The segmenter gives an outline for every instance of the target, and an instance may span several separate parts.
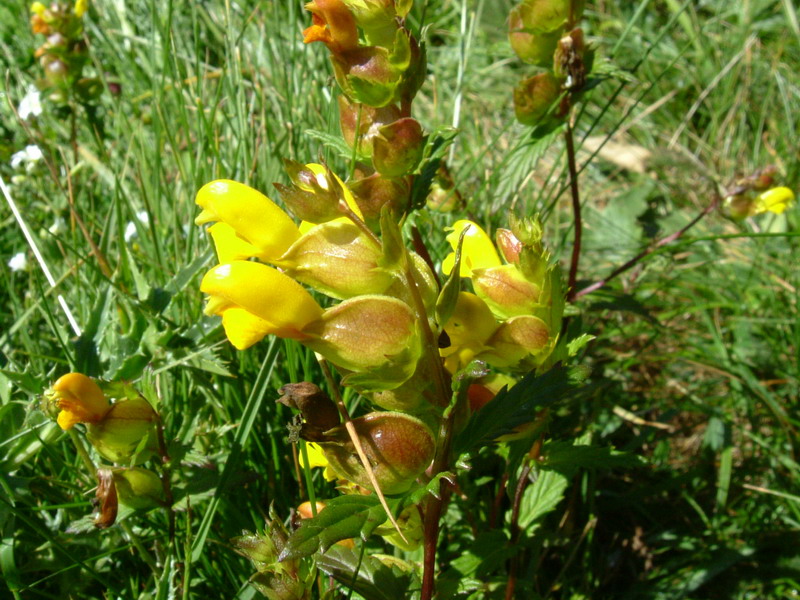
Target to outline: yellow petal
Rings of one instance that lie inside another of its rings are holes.
[[[326,480],[330,481],[337,478],[336,474],[331,469],[322,449],[318,444],[311,442],[307,442],[306,445],[307,453],[309,461],[309,468],[321,467],[325,469],[323,473]],[[305,468],[305,464],[303,458],[303,454],[300,453],[299,458],[300,466]]]
[[[259,249],[237,235],[235,230],[229,225],[219,221],[209,228],[208,232],[212,239],[215,246],[218,258],[220,263],[226,263],[258,256],[260,253]]]
[[[217,180],[203,186],[198,192],[195,201],[203,210],[194,222],[198,225],[214,221],[222,222],[232,227],[239,236],[260,250],[259,258],[269,261],[282,255],[290,245],[300,237],[300,233],[296,225],[286,213],[267,197],[251,187],[229,180]]]
[[[471,277],[473,269],[497,267],[502,264],[492,241],[482,228],[475,223],[467,220],[459,220],[450,228],[451,232],[446,238],[455,251],[462,232],[469,227],[464,239],[462,249],[460,275],[464,277]],[[454,266],[456,253],[452,252],[443,261],[442,268],[445,275],[449,275]]]
[[[244,309],[236,307],[232,307],[222,311],[222,321],[227,337],[234,347],[240,350],[245,350],[262,339],[267,335],[275,332],[275,327],[270,323],[250,313]]]
[[[216,266],[206,274],[201,283],[201,291],[211,296],[206,312],[211,312],[223,315],[235,307],[241,308],[272,326],[270,332],[282,337],[303,338],[302,330],[306,325],[322,316],[322,309],[305,289],[289,277],[269,266],[254,262],[244,261],[235,261]],[[242,317],[235,314],[230,319],[235,323],[240,324]],[[258,331],[264,331],[266,327],[258,325]],[[242,333],[241,340],[246,340],[248,336]],[[255,327],[254,322],[250,321],[248,327]],[[239,338],[240,334],[233,336]]]
[[[111,405],[98,385],[90,378],[80,373],[70,373],[60,377],[52,387],[53,395],[57,405],[61,410],[57,418],[58,423],[65,431],[80,422],[87,423],[95,423],[101,421],[111,409]]]
[[[794,203],[795,196],[792,190],[786,187],[775,187],[764,192],[758,195],[756,199],[755,214],[763,213],[768,211],[777,214],[782,214],[788,207]]]

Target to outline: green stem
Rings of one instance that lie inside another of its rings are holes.
[[[160,571],[155,560],[150,552],[142,544],[138,537],[127,523],[123,521],[118,523],[120,527],[126,534],[130,541],[146,564],[150,567],[156,576],[160,575]]]
[[[67,432],[75,447],[80,458],[89,472],[91,477],[96,478],[97,468],[89,454],[80,436],[74,428],[70,428]]]

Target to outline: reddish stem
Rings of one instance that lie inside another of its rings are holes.
[[[674,241],[679,238],[706,216],[712,212],[718,207],[720,200],[720,195],[714,194],[714,200],[691,221],[685,226],[653,244],[620,266],[615,269],[604,278],[591,284],[576,292],[572,298],[574,300],[599,289],[605,286],[609,281],[628,270],[637,264],[643,259],[654,252],[658,249]]]
[[[582,220],[575,152],[572,124],[568,120],[565,133],[568,166],[570,177],[570,185],[574,223],[574,239],[568,279],[568,288],[567,297],[568,301],[573,301],[576,296],[576,285],[579,262],[581,250],[582,236]]]

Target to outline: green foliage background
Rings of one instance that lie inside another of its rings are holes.
[[[265,342],[242,354],[225,343],[217,319],[203,316],[198,279],[211,262],[210,245],[194,222],[194,192],[206,181],[225,176],[271,193],[273,181],[286,182],[281,157],[310,162],[321,158],[346,175],[349,165],[305,130],[339,133],[336,92],[324,51],[302,44],[301,31],[310,19],[296,1],[95,2],[86,18],[92,72],[114,85],[91,111],[78,111],[73,144],[70,116],[45,103],[45,114],[23,125],[11,110],[41,73],[32,53],[42,41],[29,32],[26,1],[10,0],[0,7],[0,49],[3,71],[0,129],[0,169],[57,282],[51,291],[7,207],[0,208],[0,363],[0,566],[8,593],[20,598],[251,598],[256,593],[246,582],[253,568],[228,545],[233,535],[262,527],[270,505],[283,517],[301,500],[285,425],[292,415],[273,400],[283,382],[320,379],[313,357],[293,342]],[[736,225],[715,212],[679,241],[655,253],[604,289],[580,299],[572,330],[596,336],[579,359],[592,373],[581,395],[557,406],[545,455],[557,459],[565,444],[594,444],[567,468],[544,467],[522,500],[519,543],[509,544],[508,497],[497,493],[504,462],[489,451],[476,454],[449,509],[440,553],[442,597],[503,597],[507,558],[519,557],[519,598],[791,598],[800,586],[800,465],[796,462],[800,352],[797,210]],[[583,24],[607,63],[608,78],[590,92],[577,124],[586,231],[580,277],[585,284],[600,278],[653,240],[686,224],[711,201],[717,187],[767,164],[778,164],[787,186],[799,189],[800,25],[790,0],[599,2],[591,3]],[[414,110],[426,129],[458,125],[450,163],[465,204],[457,210],[491,228],[505,224],[508,212],[543,214],[554,253],[566,260],[572,239],[563,144],[557,135],[536,140],[512,119],[511,88],[528,70],[512,54],[505,32],[510,1],[418,0],[410,19],[414,30],[426,26],[430,74]],[[127,516],[128,529],[91,530],[80,519],[91,512],[92,483],[65,435],[36,407],[41,390],[70,369],[109,379],[133,379],[150,398],[159,398],[173,457],[179,501],[176,545],[168,549],[164,511]],[[451,218],[436,215],[417,221],[437,260],[446,252],[441,229]],[[11,154],[35,142],[46,157],[29,172],[8,166]],[[76,339],[56,300],[61,293],[83,331]],[[29,268],[13,273],[4,263],[20,250],[28,256]],[[133,543],[131,535],[159,561],[153,572]],[[318,497],[334,494],[322,480],[314,478]],[[643,460],[615,460],[611,446]],[[94,253],[70,206],[99,250]],[[66,225],[60,233],[47,231],[60,218]],[[136,228],[135,238],[124,240],[128,222]]]

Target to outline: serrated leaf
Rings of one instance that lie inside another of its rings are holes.
[[[321,142],[326,147],[332,150],[341,158],[348,160],[353,159],[353,149],[349,147],[341,136],[318,130],[310,129],[304,131],[308,136]],[[363,162],[369,164],[370,160],[369,156],[362,153],[356,153],[356,162]]]
[[[436,475],[423,487],[416,489],[405,497],[402,504],[406,506],[418,504],[423,501],[428,494],[438,498],[440,485],[442,479],[454,480],[455,476],[452,472],[444,471]]]
[[[424,157],[419,167],[420,173],[414,180],[411,195],[411,205],[415,210],[424,206],[432,183],[448,149],[458,132],[455,128],[445,127],[433,131],[428,137]]]
[[[541,471],[535,481],[524,490],[520,505],[519,518],[519,527],[524,530],[548,513],[552,511],[562,499],[569,482],[568,477],[556,471]]]
[[[292,533],[279,557],[279,561],[298,559],[312,554],[320,550],[325,551],[338,541],[356,537],[366,540],[375,528],[386,521],[386,514],[376,496],[341,496],[326,502],[327,506],[314,518],[303,520],[299,529]]]
[[[591,341],[597,337],[589,334],[583,334],[569,341],[566,346],[567,348],[568,357],[572,357],[576,355],[578,351]]]
[[[609,446],[601,446],[575,445],[571,442],[560,441],[546,443],[542,452],[542,459],[539,464],[541,469],[556,471],[570,477],[579,469],[597,469],[630,468],[644,465],[643,459],[636,455],[616,450]]]
[[[326,552],[317,557],[316,564],[323,571],[362,596],[367,600],[403,600],[408,597],[409,590],[416,586],[413,573],[404,571],[397,567],[390,567],[373,557],[365,554],[359,565],[360,553],[352,549],[339,546],[333,546]]]
[[[516,426],[533,421],[538,411],[575,393],[588,375],[588,370],[583,367],[566,367],[559,365],[541,375],[530,373],[511,389],[505,388],[499,392],[491,402],[491,409],[473,413],[466,425],[456,438],[454,446],[456,456],[488,444],[500,436],[511,432]]]
[[[471,545],[456,558],[450,562],[450,567],[460,573],[462,577],[474,577],[484,580],[504,564],[506,560],[518,552],[518,548],[508,545],[509,540],[507,535],[501,528],[480,533]]]

